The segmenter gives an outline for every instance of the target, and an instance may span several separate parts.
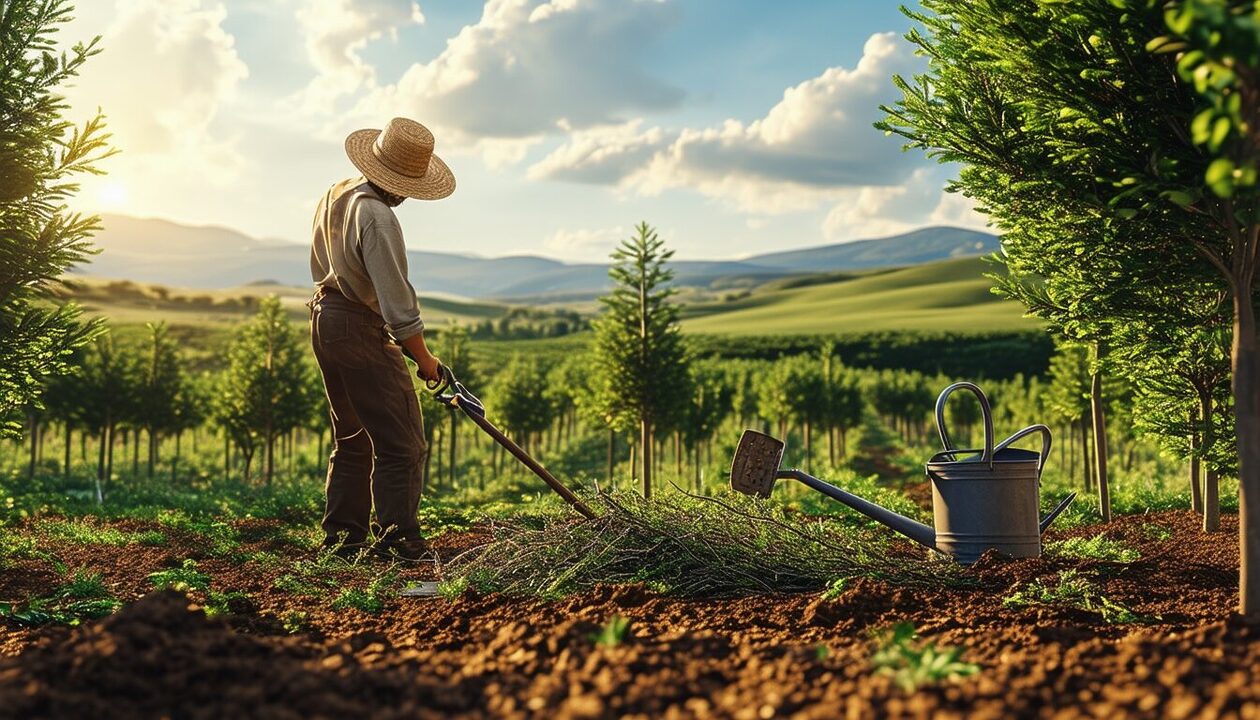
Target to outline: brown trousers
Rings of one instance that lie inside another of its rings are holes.
[[[374,505],[381,532],[389,541],[419,538],[417,510],[422,488],[422,469],[428,450],[424,437],[422,416],[410,374],[399,347],[390,341],[382,318],[366,306],[350,300],[335,291],[320,288],[311,301],[311,339],[329,403],[333,437],[326,482],[326,508],[322,525],[328,539],[343,537],[346,542],[356,543],[368,540],[371,511]]]

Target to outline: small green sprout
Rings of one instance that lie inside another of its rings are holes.
[[[906,692],[913,692],[921,686],[955,681],[979,672],[979,665],[961,661],[962,650],[958,648],[939,648],[933,644],[916,643],[917,633],[912,623],[900,622],[879,636],[879,644],[872,655],[871,662],[877,673],[891,676],[896,684]]]

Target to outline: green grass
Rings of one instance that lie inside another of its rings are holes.
[[[371,614],[377,614],[383,610],[385,601],[396,594],[395,590],[398,583],[398,571],[391,569],[374,578],[364,587],[353,587],[345,588],[332,603],[333,609],[354,609]]]
[[[97,525],[86,520],[74,519],[50,519],[37,521],[34,525],[35,531],[50,538],[76,544],[120,546],[135,545],[160,546],[166,544],[167,539],[161,532],[153,530],[134,532],[123,531],[115,528]]]
[[[209,589],[210,577],[197,569],[196,560],[186,559],[179,568],[173,568],[150,573],[147,577],[156,589],[169,589],[182,592],[197,591],[205,591]]]
[[[991,294],[992,282],[981,274],[994,268],[975,258],[945,261],[823,283],[784,289],[762,289],[738,300],[690,306],[684,318],[683,329],[690,333],[753,335],[783,335],[821,333],[849,333],[881,330],[922,332],[949,329],[978,332],[1019,330],[1039,327],[1036,321],[1023,317],[1023,305]]]
[[[80,567],[74,571],[68,581],[48,596],[33,598],[23,602],[0,602],[0,617],[21,626],[34,627],[53,624],[75,626],[87,619],[103,617],[112,613],[121,605],[105,585],[101,574]]]

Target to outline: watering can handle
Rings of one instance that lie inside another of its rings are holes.
[[[1041,452],[1038,460],[1037,473],[1039,480],[1051,449],[1051,431],[1045,424],[1038,424],[1030,426],[1018,431],[999,443],[994,449],[994,454],[1008,447],[1016,441],[1028,435],[1035,433],[1040,433],[1043,439]]]
[[[951,385],[941,392],[936,402],[935,413],[937,428],[945,451],[953,452],[955,449],[946,430],[944,419],[944,411],[948,398],[956,389],[967,389],[977,396],[982,409],[985,438],[984,447],[980,461],[992,465],[994,453],[994,432],[991,409],[988,399],[980,388],[974,383],[963,381]]]

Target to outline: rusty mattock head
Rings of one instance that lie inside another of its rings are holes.
[[[744,494],[755,495],[764,498],[770,498],[784,452],[784,442],[766,434],[752,430],[745,430],[736,449],[730,472],[730,482],[733,489]]]

